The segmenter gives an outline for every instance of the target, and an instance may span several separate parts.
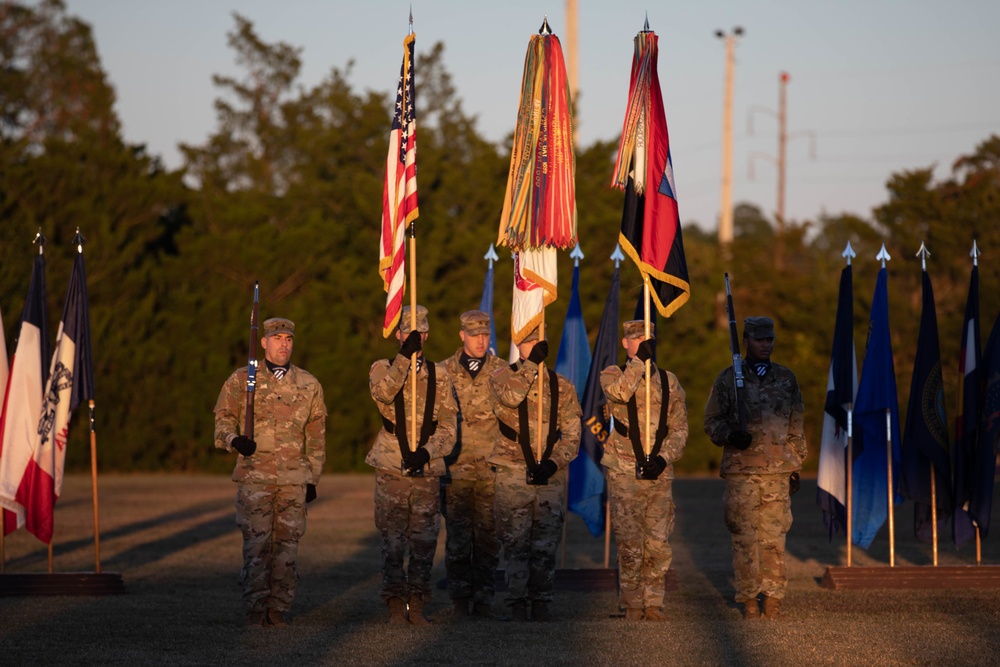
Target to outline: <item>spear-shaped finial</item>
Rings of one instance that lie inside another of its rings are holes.
[[[646,33],[650,32],[650,28],[648,18],[648,11],[646,11],[645,16],[644,29],[643,27],[642,33]]]
[[[916,256],[921,258],[922,262],[922,270],[926,272],[927,266],[927,258],[932,255],[926,247],[924,242],[921,242],[920,248],[916,254]]]
[[[409,14],[409,34],[413,35],[413,21],[412,4],[410,5]]]
[[[494,244],[491,243],[490,247],[488,251],[483,258],[489,262],[488,266],[489,270],[493,268],[493,262],[498,261],[499,258],[495,250]]]
[[[38,246],[40,256],[44,254],[44,247],[47,241],[47,240],[42,234],[42,230],[40,226],[32,243]]]
[[[976,240],[974,238],[972,249],[970,252],[970,255],[973,259],[973,265],[978,267],[978,258],[981,254],[978,248]]]
[[[881,260],[881,268],[885,268],[887,261],[891,260],[891,257],[883,243],[879,252],[876,257],[877,260]]]
[[[574,266],[577,267],[579,266],[579,261],[585,257],[580,247],[579,242],[577,242],[575,247],[571,253],[570,252],[570,257],[574,259]]]
[[[76,234],[73,240],[73,244],[77,246],[78,252],[80,255],[83,251],[83,245],[86,241],[85,237],[81,234],[79,226],[76,229]]]
[[[619,268],[620,262],[625,260],[625,257],[622,252],[620,244],[617,244],[615,250],[609,259],[612,259],[615,263],[616,268]]]
[[[539,29],[537,34],[544,35],[552,35],[551,30],[547,21],[547,15],[544,14],[543,23]]]
[[[846,258],[846,263],[850,267],[852,258],[857,256],[851,245],[848,239],[845,249],[841,255]]]

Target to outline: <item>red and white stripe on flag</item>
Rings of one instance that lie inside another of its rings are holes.
[[[387,337],[395,330],[400,317],[405,286],[405,230],[407,224],[418,217],[416,169],[416,121],[413,66],[415,34],[410,34],[404,40],[404,55],[402,63],[388,150],[384,185],[379,267],[387,297],[382,336]]]
[[[10,368],[0,427],[2,434],[0,449],[0,505],[11,512],[5,516],[5,532],[9,533],[25,525],[25,507],[17,497],[24,475],[30,464],[37,439],[38,417],[41,413],[43,392],[42,381],[41,336],[38,326],[23,320],[15,353]],[[12,513],[17,517],[13,526],[8,521]]]
[[[544,318],[544,308],[555,301],[557,297],[557,258],[556,249],[552,247],[543,247],[534,249],[526,249],[516,253],[514,257],[514,283],[511,322],[512,340],[518,345]]]

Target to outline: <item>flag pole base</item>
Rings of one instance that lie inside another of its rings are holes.
[[[559,591],[585,592],[618,591],[618,568],[593,568],[581,569],[559,568],[555,572],[554,588]],[[665,591],[675,591],[679,590],[678,578],[673,570],[668,570],[664,578]],[[507,590],[504,570],[497,570],[495,574],[495,588],[499,593]]]
[[[858,589],[940,589],[955,588],[1000,589],[1000,566],[901,566],[853,567],[831,566],[826,569],[821,584],[823,588],[835,590]]]
[[[124,583],[120,573],[108,572],[72,572],[70,573],[37,573],[4,574],[0,575],[0,597],[11,596],[32,596],[55,595],[78,596],[101,596],[125,594]]]

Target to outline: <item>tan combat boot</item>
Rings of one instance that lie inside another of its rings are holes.
[[[432,624],[430,620],[423,616],[423,612],[424,602],[423,598],[419,596],[415,596],[410,598],[408,606],[409,608],[409,612],[408,617],[410,624],[417,626],[424,626]]]
[[[745,620],[759,620],[761,617],[760,609],[757,598],[754,598],[743,603],[744,609],[744,616]]]
[[[659,608],[651,607],[645,609],[643,620],[650,621],[662,621],[667,620],[665,616]]]
[[[552,620],[548,601],[536,600],[532,604],[531,620],[537,622],[548,622]]]
[[[392,597],[387,600],[387,605],[390,613],[389,624],[407,625],[408,621],[406,615],[406,604],[401,597]]]
[[[470,598],[457,598],[452,600],[453,606],[453,616],[457,618],[468,617],[470,614]]]
[[[763,601],[763,608],[764,618],[770,620],[777,620],[780,616],[780,599],[768,596],[764,596]]]
[[[267,623],[269,626],[280,627],[288,626],[290,623],[283,612],[272,609],[269,609],[267,613]]]
[[[643,614],[643,610],[638,608],[626,608],[624,620],[629,621],[637,621],[642,620]]]
[[[253,611],[247,611],[245,625],[248,627],[262,627],[265,623],[265,615],[263,612]]]
[[[472,616],[477,618],[490,619],[497,618],[490,603],[481,601],[477,601],[473,603],[472,610]]]
[[[528,620],[527,601],[518,601],[511,606],[511,620],[515,622],[525,622]]]

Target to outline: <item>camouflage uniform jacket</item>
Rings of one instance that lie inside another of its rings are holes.
[[[741,451],[727,445],[727,437],[738,425],[735,409],[735,388],[732,367],[722,370],[715,381],[705,407],[704,428],[713,443],[724,448],[720,473],[772,474],[787,473],[800,470],[807,453],[803,424],[804,406],[799,386],[793,373],[786,367],[773,363],[771,371],[762,379],[755,375],[744,360],[745,393],[748,411],[747,428],[754,438],[748,450]]]
[[[464,349],[460,348],[455,354],[440,364],[447,369],[454,387],[460,415],[456,450],[458,458],[447,467],[453,479],[476,479],[491,480],[494,476],[487,463],[499,436],[497,420],[490,403],[489,379],[493,373],[507,364],[495,355],[487,354],[479,372],[474,379],[460,361]]]
[[[539,365],[525,359],[516,363],[514,370],[506,364],[491,375],[489,381],[493,411],[499,420],[519,432],[518,406],[526,399],[528,403],[529,429],[532,450],[537,458],[538,374]],[[557,419],[561,437],[553,446],[550,458],[560,471],[576,457],[579,448],[582,426],[581,420],[582,412],[573,384],[562,375],[556,374],[558,381],[558,394]],[[527,470],[521,446],[501,433],[489,461],[494,464],[521,470]],[[542,408],[542,421],[543,441],[548,438],[551,395],[547,374],[543,387]]]
[[[424,469],[426,476],[442,476],[446,472],[443,457],[452,452],[456,437],[456,408],[451,381],[447,370],[442,364],[436,364],[435,403],[433,407],[433,419],[438,422],[436,429],[424,446],[431,459]],[[402,388],[406,431],[410,435],[413,402],[411,398],[410,358],[397,354],[392,363],[385,359],[377,361],[372,365],[370,372],[370,391],[382,417],[395,424],[396,418],[394,399]],[[398,438],[383,426],[364,461],[374,468],[399,474],[403,467]],[[418,439],[423,422],[427,393],[428,376],[427,365],[423,364],[417,375],[417,395],[416,406]]]
[[[601,385],[608,400],[611,413],[616,422],[631,428],[628,415],[628,402],[635,396],[640,420],[644,421],[646,412],[645,363],[634,357],[626,363],[624,371],[619,366],[610,366],[600,374]],[[681,456],[688,436],[688,423],[685,392],[672,372],[667,371],[669,386],[669,402],[667,416],[668,433],[664,439],[659,453],[668,465],[663,477],[673,479],[673,468],[671,464]],[[636,462],[631,439],[611,429],[601,463],[609,468],[634,474]],[[653,440],[659,427],[662,397],[661,375],[655,364],[651,363],[650,402]],[[642,427],[639,432],[644,444],[646,429]]]
[[[238,456],[232,479],[238,482],[286,485],[303,484],[318,484],[325,460],[325,430],[327,413],[322,386],[312,374],[291,364],[288,371],[279,381],[261,364],[257,371],[254,404],[254,439],[258,446],[252,456]],[[231,451],[231,438],[242,432],[245,417],[247,366],[234,372],[225,382],[215,407],[215,447]]]

